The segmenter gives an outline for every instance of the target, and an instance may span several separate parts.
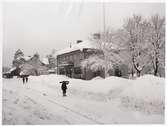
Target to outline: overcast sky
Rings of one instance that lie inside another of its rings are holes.
[[[18,49],[21,49],[25,55],[32,55],[37,52],[39,53],[41,58],[45,56],[50,53],[52,49],[60,50],[61,49],[69,46],[71,41],[73,45],[77,39],[85,40],[93,33],[103,31],[103,3],[97,3],[83,2],[79,3],[65,2],[47,3],[41,2],[27,2],[21,3],[22,2],[13,3],[9,2],[4,4],[3,13],[3,31],[4,35],[3,42],[3,66],[11,66],[15,51]],[[145,17],[149,17],[154,14],[158,13],[162,16],[165,16],[165,4],[153,3],[105,3],[106,17],[106,27],[117,29],[122,27],[124,19],[128,18],[134,14],[139,14]]]

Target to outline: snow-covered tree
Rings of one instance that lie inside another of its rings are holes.
[[[35,53],[34,56],[35,58],[40,59],[40,57],[39,53]]]
[[[103,51],[103,62],[104,60],[103,64],[105,69],[105,76],[108,76],[109,75],[108,71],[115,65],[117,65],[123,62],[123,59],[119,56],[119,52],[123,44],[122,43],[124,42],[120,41],[117,41],[118,38],[116,37],[117,33],[118,32],[113,31],[108,29],[108,30],[103,33],[100,33],[100,39],[91,39],[94,41],[99,44],[99,49]]]
[[[25,63],[25,59],[23,58],[24,54],[19,48],[15,53],[14,55],[13,66],[13,67],[17,67],[17,68],[21,65]]]
[[[94,72],[105,69],[105,62],[103,57],[99,55],[93,55],[88,58],[82,61],[81,64],[82,68],[86,68]]]
[[[118,66],[122,64],[124,64],[128,65],[131,70],[132,76],[136,72],[139,77],[143,71],[147,69],[147,66],[153,66],[153,69],[154,75],[158,75],[159,67],[164,68],[165,64],[165,18],[161,18],[159,15],[152,16],[150,20],[146,19],[145,17],[145,20],[142,16],[134,15],[133,17],[129,18],[125,21],[123,29],[115,31],[109,30],[106,31],[102,33],[99,33],[101,37],[95,37],[95,39],[91,39],[99,44],[99,48],[103,51],[103,65],[101,64],[105,70],[105,76],[109,75],[108,74],[108,70],[113,68],[113,66]],[[88,67],[92,67],[92,63],[96,67],[95,62],[91,57],[84,61],[86,65],[87,63]],[[122,53],[127,53],[129,57],[121,57]],[[100,65],[100,62],[97,64]]]
[[[149,56],[147,50],[148,52],[148,47],[149,29],[149,23],[140,16],[134,15],[133,17],[128,19],[125,23],[124,26],[125,31],[126,29],[128,40],[128,48],[131,58],[131,64],[133,65],[132,69],[135,69],[137,72],[138,76],[140,76],[141,72],[150,62]]]
[[[19,49],[15,52],[14,57],[14,59],[18,59],[16,58],[20,57],[24,56],[24,53]]]
[[[54,48],[51,53],[52,54],[50,54],[46,56],[48,59],[49,64],[49,68],[55,68],[56,66],[56,58],[54,56],[56,52],[56,50]]]
[[[155,15],[153,16],[152,16],[149,22],[150,22],[150,38],[149,40],[150,44],[150,48],[149,52],[151,57],[152,64],[154,72],[154,75],[158,76],[158,71],[159,67],[163,67],[164,69],[165,65],[165,19],[163,16],[162,19],[159,15]]]

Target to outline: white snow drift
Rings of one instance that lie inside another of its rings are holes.
[[[3,79],[3,124],[93,124],[102,124],[125,123],[164,123],[164,114],[165,96],[164,87],[165,79],[157,77],[150,75],[146,75],[136,79],[137,80],[131,80],[115,77],[109,77],[105,79],[98,77],[93,79],[89,81],[77,79],[72,79],[64,76],[56,75],[44,75],[40,76],[30,76],[28,85],[22,85],[22,80],[18,78],[10,79]],[[70,84],[68,85],[67,94],[68,97],[63,98],[60,86],[62,85],[59,82],[63,80],[69,80]]]

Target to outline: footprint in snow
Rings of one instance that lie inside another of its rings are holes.
[[[12,114],[10,111],[9,113],[10,117]]]
[[[14,102],[14,104],[17,104],[19,100],[20,99],[16,99]]]
[[[47,96],[46,93],[43,93],[43,96]]]
[[[11,90],[8,92],[11,94],[14,92]]]
[[[26,122],[26,125],[31,125],[31,122]]]
[[[8,99],[3,99],[4,102],[8,101]]]

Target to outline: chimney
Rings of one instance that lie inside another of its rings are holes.
[[[77,40],[77,44],[82,42],[82,40]]]

